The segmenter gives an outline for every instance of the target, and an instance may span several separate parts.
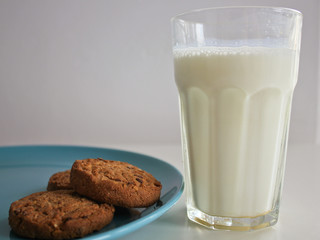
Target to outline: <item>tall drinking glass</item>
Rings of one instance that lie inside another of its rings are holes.
[[[260,7],[228,7],[198,10],[176,16],[172,19],[175,80],[179,91],[181,115],[181,126],[187,200],[187,212],[189,219],[212,229],[251,230],[274,225],[278,219],[280,198],[284,174],[290,114],[293,92],[297,82],[301,32],[302,14],[295,10],[284,8]]]

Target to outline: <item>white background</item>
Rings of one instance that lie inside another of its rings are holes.
[[[91,1],[0,0],[0,145],[27,144],[76,144],[93,145],[142,144],[180,144],[178,96],[173,76],[170,19],[174,15],[196,8],[232,5],[263,5],[296,8],[304,14],[299,80],[294,96],[290,134],[290,143],[315,143],[317,139],[318,112],[319,68],[320,4],[318,0],[260,0],[217,0],[213,1],[169,0],[121,0]]]

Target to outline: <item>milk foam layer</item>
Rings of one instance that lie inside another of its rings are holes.
[[[236,217],[256,216],[272,210],[279,196],[281,189],[282,172],[285,159],[285,152],[292,97],[297,78],[295,57],[297,53],[288,49],[251,47],[233,48],[211,48],[182,49],[174,49],[175,65],[175,77],[180,95],[182,126],[182,138],[185,155],[186,180],[190,183],[187,191],[188,204],[210,215]]]

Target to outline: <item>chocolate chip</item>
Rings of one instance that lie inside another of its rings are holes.
[[[136,178],[136,182],[137,181],[141,183],[143,183],[143,182],[140,178]]]

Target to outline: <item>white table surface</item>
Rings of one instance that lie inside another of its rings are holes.
[[[184,193],[176,204],[166,213],[155,221],[140,229],[121,238],[121,240],[134,239],[150,239],[154,240],[161,239],[183,239],[187,240],[191,239],[248,240],[320,240],[320,201],[320,146],[312,145],[289,145],[288,152],[284,185],[282,199],[280,209],[280,216],[279,221],[275,226],[264,229],[251,232],[240,232],[217,230],[211,230],[189,221],[186,215],[185,198]],[[126,150],[133,151],[153,156],[161,159],[171,164],[177,168],[183,173],[183,166],[180,146],[149,146],[145,145],[135,146],[130,145],[126,146],[121,146],[106,146]]]

